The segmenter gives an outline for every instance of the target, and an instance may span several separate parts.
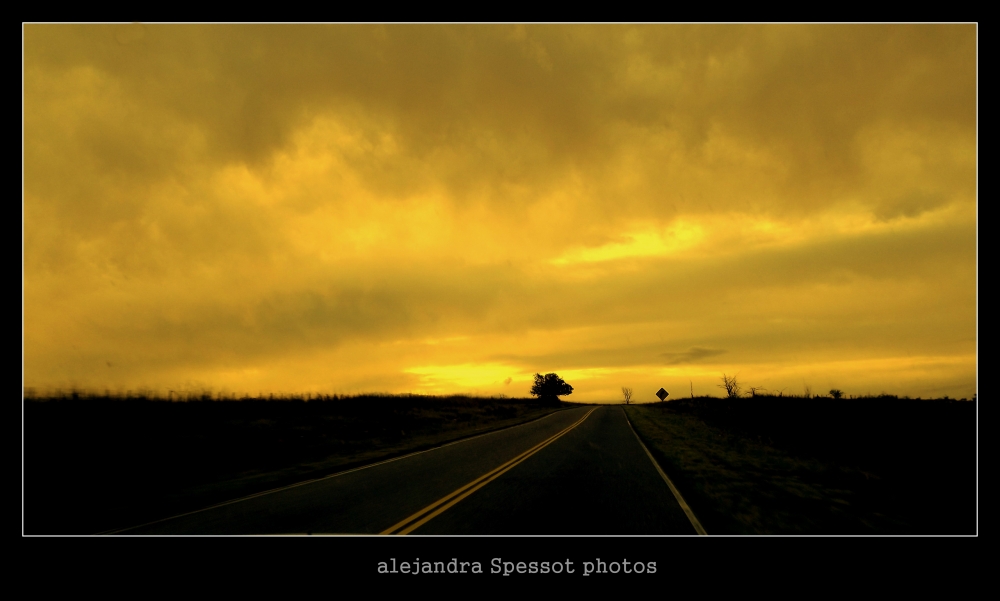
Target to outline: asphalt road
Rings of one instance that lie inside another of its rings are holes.
[[[539,420],[391,461],[118,532],[124,534],[299,534],[303,533],[378,534],[588,534],[695,534],[694,528],[671,491],[635,437],[620,407],[581,407],[558,412]]]

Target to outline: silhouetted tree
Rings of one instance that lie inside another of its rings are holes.
[[[624,397],[624,401],[626,405],[630,403],[633,393],[633,389],[630,387],[626,387],[622,386],[621,390]]]
[[[730,377],[724,373],[722,377],[723,384],[717,385],[721,388],[725,388],[728,398],[739,398],[741,394],[742,388],[737,380],[736,375]]]
[[[542,399],[557,403],[559,402],[558,396],[568,395],[572,393],[573,387],[567,383],[555,373],[551,373],[543,375],[536,373],[534,376],[534,383],[529,393]]]
[[[842,390],[836,389],[831,389],[829,392],[831,396],[835,399],[839,399],[842,398],[843,394]]]

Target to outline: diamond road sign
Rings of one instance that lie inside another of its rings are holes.
[[[667,397],[669,393],[665,390],[665,389],[661,388],[654,394],[662,401]]]

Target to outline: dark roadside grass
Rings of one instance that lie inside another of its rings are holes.
[[[144,397],[74,396],[24,400],[24,534],[94,534],[133,526],[294,483],[317,478],[534,420],[574,404],[554,404],[528,399],[370,395],[347,397],[218,400],[208,397],[178,401]]]
[[[976,401],[875,398],[849,400],[758,397],[738,399],[698,398],[624,407],[634,428],[710,534],[845,535],[976,534]]]

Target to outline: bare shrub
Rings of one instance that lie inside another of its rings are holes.
[[[630,387],[626,387],[624,386],[620,388],[624,398],[624,402],[626,405],[630,404],[633,393],[633,389]]]
[[[741,396],[742,388],[737,379],[737,375],[729,376],[724,373],[722,377],[723,384],[717,386],[725,389],[728,398],[738,398]]]

